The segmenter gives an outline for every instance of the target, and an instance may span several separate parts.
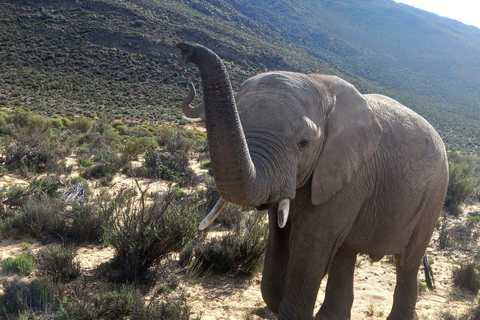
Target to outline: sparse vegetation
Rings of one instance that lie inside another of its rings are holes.
[[[480,289],[480,282],[479,265],[475,263],[469,263],[465,264],[461,264],[460,267],[453,270],[453,274],[454,284],[463,288],[470,289],[473,293],[477,294]]]
[[[418,284],[418,293],[421,295],[428,291],[427,290],[428,288],[426,283],[421,281],[422,280],[417,280]]]
[[[366,314],[367,316],[372,317],[382,317],[384,316],[384,312],[382,311],[378,311],[378,306],[374,303],[376,302],[371,301],[367,307]]]

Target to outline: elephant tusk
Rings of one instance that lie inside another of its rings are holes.
[[[288,219],[290,203],[290,199],[286,198],[287,199],[281,199],[278,203],[278,212],[277,210],[278,225],[281,229],[282,228],[286,225]]]
[[[199,230],[203,230],[207,228],[221,213],[224,209],[228,203],[228,201],[224,200],[221,196],[214,207],[204,219],[203,219],[198,228]]]
[[[183,117],[184,119],[191,122],[196,123],[200,123],[204,121],[204,119],[200,118],[191,118],[184,116]]]

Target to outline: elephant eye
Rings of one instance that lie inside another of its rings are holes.
[[[298,146],[299,150],[302,151],[308,146],[309,142],[309,140],[305,138],[304,138],[299,141]]]

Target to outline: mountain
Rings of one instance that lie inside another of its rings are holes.
[[[200,84],[196,67],[182,63],[174,46],[179,41],[193,41],[201,43],[216,51],[225,62],[235,88],[252,75],[268,70],[287,70],[336,74],[351,82],[363,93],[382,93],[393,97],[420,113],[435,126],[451,149],[464,149],[478,152],[480,141],[480,29],[389,0],[348,1],[344,0],[254,0],[81,0],[0,0],[0,104],[8,108],[24,107],[50,115],[123,118],[128,121],[182,121],[178,104],[186,93],[186,85],[190,81]]]

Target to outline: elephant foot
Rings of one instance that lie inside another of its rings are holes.
[[[417,319],[416,314],[417,313],[410,313],[404,314],[394,313],[392,312],[387,318],[387,320],[412,320]]]

